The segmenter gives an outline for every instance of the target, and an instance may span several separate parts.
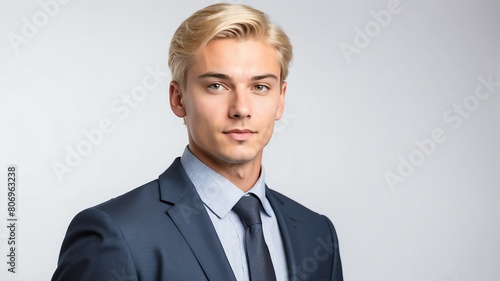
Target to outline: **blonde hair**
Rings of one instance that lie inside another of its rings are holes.
[[[195,54],[212,40],[226,38],[235,38],[241,40],[251,39],[260,40],[274,47],[277,51],[277,56],[281,69],[281,81],[285,80],[288,74],[288,70],[289,64],[292,58],[292,46],[288,37],[281,28],[270,22],[266,14],[260,11],[245,5],[222,3],[208,6],[196,12],[184,21],[178,28],[172,38],[169,50],[169,59],[168,63],[172,74],[172,80],[180,84],[183,89],[186,85],[186,74],[189,67]]]

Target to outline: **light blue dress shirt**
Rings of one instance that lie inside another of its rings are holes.
[[[249,280],[249,274],[245,251],[245,228],[240,218],[232,209],[234,206],[245,193],[228,180],[207,166],[194,156],[187,147],[181,157],[181,163],[188,176],[194,185],[203,202],[217,233],[226,255],[237,280],[245,281]],[[262,203],[263,207],[261,214],[264,236],[265,240],[270,252],[277,279],[278,281],[283,280],[288,280],[286,258],[283,244],[277,220],[273,210],[265,194],[265,180],[263,167],[261,170],[261,174],[255,185],[246,193],[252,193],[256,195]]]

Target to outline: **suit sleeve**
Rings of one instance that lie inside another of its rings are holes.
[[[138,280],[135,267],[126,241],[121,231],[109,215],[97,209],[87,209],[78,214],[73,220],[69,226],[60,251],[58,266],[52,278],[52,281],[120,281],[125,280],[129,281]]]
[[[341,262],[340,255],[338,238],[334,227],[331,221],[325,216],[324,217],[330,229],[332,239],[333,247],[333,264],[332,268],[331,281],[343,281],[343,275]]]

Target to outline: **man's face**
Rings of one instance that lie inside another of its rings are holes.
[[[197,53],[192,64],[188,70],[185,90],[181,91],[180,85],[173,82],[170,89],[171,106],[175,114],[180,117],[185,117],[189,138],[189,148],[200,160],[218,165],[245,163],[257,160],[259,165],[262,157],[262,150],[271,138],[275,121],[281,118],[284,108],[284,101],[286,90],[286,82],[280,82],[280,65],[277,58],[276,49],[262,42],[250,40],[240,41],[233,39],[218,39],[211,42]]]

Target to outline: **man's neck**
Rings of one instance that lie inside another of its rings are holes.
[[[206,165],[224,177],[244,192],[246,192],[253,187],[259,178],[261,170],[262,151],[253,159],[250,161],[242,163],[232,163],[226,162],[220,159],[215,159],[206,154],[189,147],[191,153]]]
[[[261,166],[259,161],[258,167],[255,165],[251,165],[251,163],[237,164],[229,164],[229,163],[225,165],[224,169],[217,170],[212,167],[210,167],[226,178],[243,191],[246,192],[252,188],[255,184],[260,176]]]

